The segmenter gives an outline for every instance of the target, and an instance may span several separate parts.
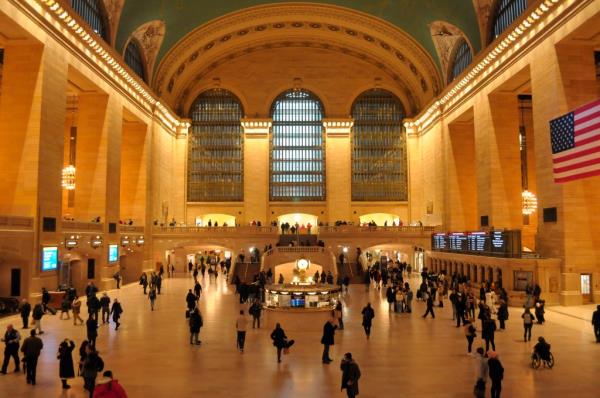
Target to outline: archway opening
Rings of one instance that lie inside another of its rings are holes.
[[[400,226],[401,224],[400,216],[396,214],[386,213],[371,213],[369,214],[361,215],[359,218],[361,225],[367,225],[370,223],[375,223],[376,226]]]

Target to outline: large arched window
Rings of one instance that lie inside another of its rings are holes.
[[[400,101],[390,92],[380,89],[375,89],[364,92],[356,99],[352,107],[352,115],[354,122],[352,137],[352,201],[407,201],[407,165],[406,138],[402,128],[402,121],[404,117],[404,110]]]
[[[89,25],[90,27],[108,43],[109,39],[106,16],[104,13],[104,9],[101,0],[70,0],[71,6]]]
[[[452,81],[465,70],[472,61],[472,53],[470,48],[465,39],[461,40],[456,49],[452,61],[452,67],[450,75],[448,80],[449,84]]]
[[[323,108],[318,98],[308,91],[302,90],[289,90],[277,97],[272,106],[272,114],[273,124],[272,129],[270,173],[270,200],[275,201],[325,201],[325,176],[323,118]]]
[[[491,40],[493,40],[499,36],[507,28],[527,9],[528,4],[528,0],[499,0],[497,4],[493,19],[492,28],[492,35]]]
[[[140,48],[136,41],[130,40],[125,50],[124,59],[126,63],[142,80],[146,81],[145,64],[143,56]]]
[[[231,93],[222,89],[214,89],[202,93],[194,102],[190,110],[189,117],[193,120],[188,139],[188,180],[187,185],[188,191],[187,202],[196,202],[243,201],[243,134],[240,120],[243,116],[243,109],[239,100]]]

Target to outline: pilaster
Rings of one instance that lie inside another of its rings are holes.
[[[270,181],[269,182],[270,168],[270,145],[269,136],[272,123],[272,119],[242,119],[241,124],[244,130],[244,213],[243,218],[247,223],[253,220],[260,221],[264,225],[268,224],[270,219],[268,213]]]
[[[326,135],[326,188],[327,212],[330,225],[337,220],[349,220],[352,218],[351,209],[352,166],[351,161],[351,130],[354,123],[353,119],[324,119],[323,124]]]

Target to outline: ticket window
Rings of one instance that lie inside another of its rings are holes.
[[[583,298],[583,303],[591,303],[592,301],[592,286],[591,275],[589,274],[581,274],[580,279],[581,288],[582,300]]]

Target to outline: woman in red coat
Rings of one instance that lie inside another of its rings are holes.
[[[127,398],[127,395],[125,391],[118,381],[118,380],[113,379],[112,371],[108,370],[103,373],[103,377],[98,381],[93,394],[93,398]]]

